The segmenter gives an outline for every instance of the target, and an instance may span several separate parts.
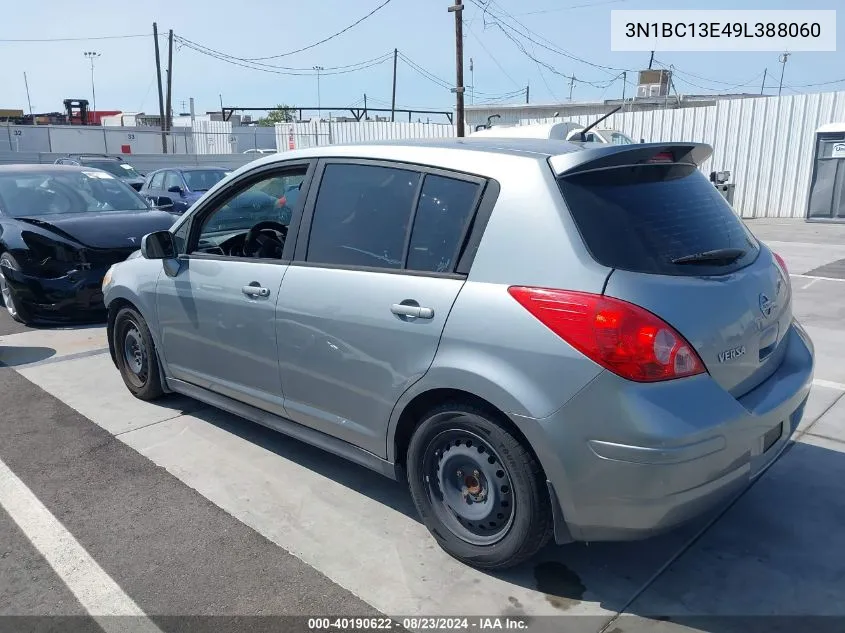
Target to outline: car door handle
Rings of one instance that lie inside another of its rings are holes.
[[[258,285],[254,285],[250,284],[242,287],[242,291],[245,295],[255,297],[268,297],[270,294],[270,290],[266,288],[262,287]]]
[[[434,315],[434,311],[432,308],[424,307],[418,305],[396,304],[391,305],[391,311],[394,315],[415,318],[428,319],[432,319]]]

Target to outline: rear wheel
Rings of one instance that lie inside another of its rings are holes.
[[[541,468],[531,453],[507,427],[487,412],[463,403],[450,403],[428,412],[412,438],[408,449],[407,470],[413,500],[426,526],[445,551],[465,563],[482,569],[502,569],[516,565],[531,557],[548,542],[552,529],[551,509]]]
[[[3,253],[0,257],[0,295],[7,312],[14,319],[22,323],[27,324],[31,322],[31,316],[28,311],[22,303],[16,296],[8,282],[6,276],[10,270],[20,270],[20,266],[10,253]]]
[[[141,400],[154,400],[163,394],[155,347],[147,325],[143,318],[134,308],[124,307],[119,310],[115,319],[113,331],[113,343],[117,364],[124,382],[132,394]]]

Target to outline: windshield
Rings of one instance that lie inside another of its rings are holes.
[[[613,132],[609,133],[610,139],[610,143],[614,145],[621,145],[634,144],[634,142],[631,138],[624,134],[619,132]]]
[[[196,192],[207,191],[226,176],[225,170],[192,170],[183,172],[184,179],[189,189]]]
[[[77,172],[0,174],[0,208],[11,217],[23,217],[73,213],[135,211],[150,209],[145,201],[124,183],[108,174],[94,170]]]
[[[121,178],[139,178],[140,175],[132,166],[122,162],[105,160],[100,161],[96,160],[84,160],[83,166],[101,169]]]

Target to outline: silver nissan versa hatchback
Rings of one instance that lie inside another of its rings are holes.
[[[687,521],[736,493],[777,458],[801,419],[813,375],[813,344],[792,315],[790,280],[783,261],[757,240],[697,167],[711,155],[710,146],[688,143],[592,147],[549,140],[479,138],[321,147],[267,156],[241,168],[206,193],[170,230],[146,235],[139,252],[112,268],[103,280],[111,354],[130,392],[147,401],[178,391],[408,483],[419,514],[437,542],[454,557],[483,569],[505,568],[530,557],[553,536],[557,542],[640,539]]]

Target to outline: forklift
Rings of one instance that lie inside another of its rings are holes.
[[[65,108],[68,125],[89,125],[88,114],[88,107],[89,101],[86,99],[64,99],[63,102]]]

